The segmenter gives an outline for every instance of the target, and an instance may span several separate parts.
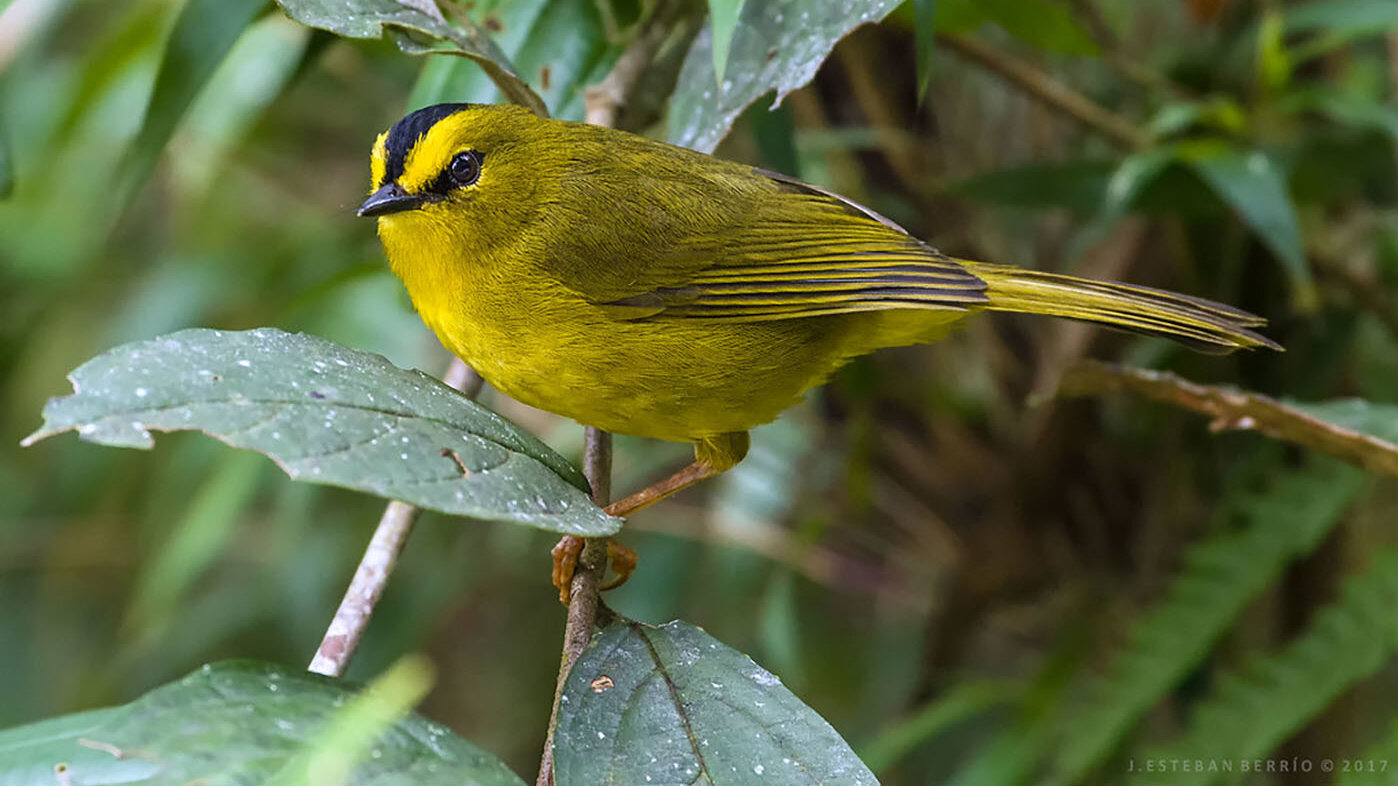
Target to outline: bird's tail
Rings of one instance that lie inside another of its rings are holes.
[[[988,309],[1056,316],[1089,322],[1135,333],[1165,337],[1205,352],[1226,353],[1238,348],[1266,347],[1282,350],[1276,342],[1250,329],[1264,325],[1265,319],[1224,304],[1162,290],[1110,281],[1094,280],[1006,266],[961,260],[962,264],[987,284]]]

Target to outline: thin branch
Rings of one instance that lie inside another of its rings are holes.
[[[603,80],[587,88],[584,95],[585,121],[595,125],[615,127],[618,114],[629,99],[631,93],[668,38],[675,24],[688,10],[686,2],[673,1],[660,4]]]
[[[984,66],[1039,101],[1072,117],[1091,129],[1130,149],[1143,149],[1151,143],[1149,135],[1126,118],[1109,110],[1072,88],[1026,62],[1013,57],[975,38],[949,35],[940,35],[937,40],[945,47]]]
[[[597,626],[599,613],[603,608],[600,599],[601,586],[607,563],[607,538],[586,538],[572,580],[561,658],[554,699],[536,786],[553,786],[553,744],[558,712],[567,678],[575,661],[585,648]],[[589,426],[585,433],[584,473],[592,489],[592,500],[601,508],[609,503],[612,455],[611,434]]]
[[[374,534],[312,661],[308,667],[310,672],[336,677],[343,676],[369,622],[411,530],[420,513],[418,507],[399,501],[391,501],[386,507]],[[483,383],[482,378],[459,359],[454,357],[442,381],[472,399],[478,394]]]
[[[1272,438],[1286,441],[1337,457],[1377,473],[1398,477],[1398,446],[1383,439],[1326,421],[1298,406],[1259,394],[1230,388],[1196,384],[1174,374],[1086,361],[1074,367],[1064,376],[1059,395],[1070,396],[1125,391],[1213,417],[1210,430],[1255,430]]]
[[[568,610],[555,696],[537,780],[538,786],[553,786],[553,745],[558,710],[566,680],[573,664],[586,646],[598,624],[599,614],[607,612],[599,598],[608,558],[608,538],[587,538],[584,543],[570,587]],[[596,125],[614,127],[620,110],[668,37],[674,19],[685,10],[687,4],[681,0],[667,0],[655,9],[605,78],[585,92],[585,120]],[[594,503],[604,508],[610,499],[612,449],[610,433],[588,426],[584,458],[584,473],[592,489]]]

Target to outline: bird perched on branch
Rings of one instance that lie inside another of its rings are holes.
[[[694,464],[607,509],[622,516],[737,464],[748,450],[748,430],[773,419],[849,360],[877,349],[934,341],[963,319],[985,311],[1010,311],[1068,318],[1171,339],[1208,352],[1279,345],[1254,331],[1265,320],[1230,306],[1173,292],[947,257],[872,210],[800,180],[603,127],[542,118],[516,106],[441,104],[412,112],[379,137],[372,150],[372,190],[358,214],[374,218],[392,269],[404,282],[416,308],[443,344],[503,392],[525,403],[607,431],[694,443]]]

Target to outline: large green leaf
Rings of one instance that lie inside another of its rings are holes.
[[[1313,303],[1315,295],[1311,272],[1303,250],[1298,220],[1289,195],[1285,178],[1271,157],[1259,150],[1244,151],[1219,143],[1202,141],[1179,144],[1176,149],[1179,159],[1190,166],[1252,229],[1258,238],[1281,261],[1295,288],[1299,301],[1304,304]]]
[[[204,667],[181,680],[159,688],[125,706],[57,718],[0,732],[0,784],[38,784],[184,786],[192,783],[227,784],[307,783],[304,771],[315,764],[318,776],[343,759],[312,758],[338,740],[321,740],[327,733],[345,739],[341,717],[373,732],[368,739],[359,738],[358,765],[346,769],[342,783],[381,786],[440,785],[519,786],[523,783],[495,758],[441,726],[413,713],[399,719],[365,717],[355,705],[373,692],[360,696],[344,682],[261,663],[228,662]],[[398,716],[402,705],[397,706],[382,708]],[[342,753],[343,745],[330,748],[331,753]]]
[[[668,138],[672,143],[711,153],[740,113],[759,97],[775,89],[777,104],[789,92],[809,82],[838,40],[859,24],[878,21],[899,4],[899,0],[768,0],[744,3],[732,41],[725,78],[720,82],[715,74],[712,30],[705,29],[695,40],[685,60],[671,103]]]
[[[694,626],[676,621],[657,627],[620,619],[597,635],[571,669],[559,707],[554,759],[557,786],[595,786],[599,784],[710,785],[766,783],[877,784],[876,779],[828,723],[798,700],[775,676]]]
[[[190,0],[183,8],[168,41],[141,130],[130,148],[124,167],[121,195],[126,198],[143,183],[186,109],[257,14],[268,7],[268,0]]]
[[[352,38],[372,39],[381,37],[387,32],[394,33],[401,48],[414,53],[437,51],[469,58],[477,63],[511,101],[526,106],[540,115],[548,115],[544,101],[517,74],[507,58],[484,31],[462,17],[450,23],[442,17],[434,0],[276,0],[289,16],[305,24]]]
[[[154,443],[150,431],[202,430],[234,446],[265,452],[295,479],[356,489],[452,514],[525,524],[554,531],[593,536],[615,533],[620,522],[607,516],[586,497],[586,481],[572,465],[527,433],[424,373],[399,369],[380,356],[349,349],[317,337],[268,329],[234,332],[197,329],[119,347],[89,361],[71,374],[75,394],[51,400],[44,410],[45,422],[24,444],[73,429],[85,440],[113,446],[148,448]]]

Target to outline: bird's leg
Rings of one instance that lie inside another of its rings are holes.
[[[729,432],[700,439],[695,443],[696,460],[669,477],[606,507],[605,512],[612,516],[622,518],[728,469],[740,462],[749,449],[749,438],[747,432]],[[583,545],[583,540],[575,536],[564,536],[553,549],[553,583],[559,589],[561,602],[568,605],[571,582]],[[627,580],[636,567],[638,555],[632,550],[609,539],[607,553],[615,577],[601,588],[609,589],[619,586]]]
[[[706,461],[699,460],[694,462],[665,479],[653,484],[606,507],[605,512],[612,516],[623,518],[627,516],[719,473],[719,471]]]
[[[669,477],[606,507],[605,511],[611,516],[624,517],[719,473],[705,461],[696,461]],[[561,602],[568,604],[571,582],[583,545],[583,538],[567,534],[553,547],[553,585],[559,589]],[[603,585],[602,589],[612,589],[624,583],[635,569],[638,555],[632,550],[614,541],[608,540],[608,555],[615,578]]]

